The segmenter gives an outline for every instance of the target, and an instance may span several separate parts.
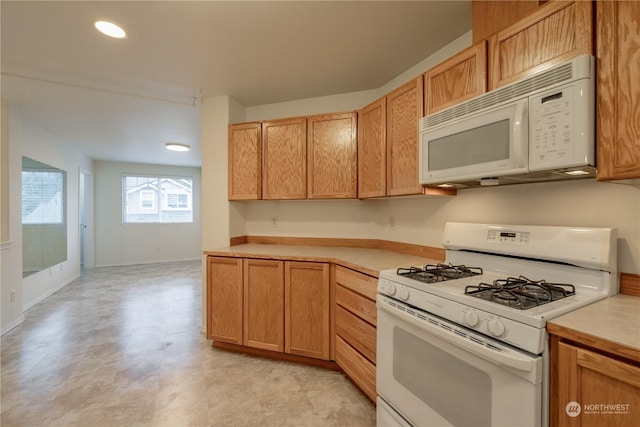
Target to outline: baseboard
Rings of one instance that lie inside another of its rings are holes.
[[[25,319],[24,316],[20,316],[19,318],[10,323],[6,326],[0,331],[0,335],[3,335],[23,323]]]
[[[27,303],[23,305],[23,312],[34,306],[45,299],[66,286],[75,280],[81,277],[80,272],[66,281],[61,283],[61,284],[50,290],[41,295],[34,300]]]
[[[189,259],[165,260],[154,260],[141,262],[141,261],[125,263],[113,264],[95,264],[93,268],[115,267],[128,266],[138,265],[157,264],[180,262],[199,261],[203,260],[200,258],[187,258]]]

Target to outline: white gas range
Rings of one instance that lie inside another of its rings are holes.
[[[445,227],[443,243],[446,250],[446,263],[426,266],[407,266],[381,272],[378,284],[378,425],[548,425],[548,356],[546,325],[548,320],[617,293],[616,229],[606,228],[527,226],[449,223]],[[446,398],[431,392],[434,382],[438,383]]]

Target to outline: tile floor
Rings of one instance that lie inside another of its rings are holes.
[[[21,426],[321,426],[375,426],[375,408],[340,372],[247,356],[213,349],[200,331],[201,315],[201,261],[91,269],[80,278],[26,312],[24,323],[3,336],[1,342],[1,387],[0,402],[2,427]]]

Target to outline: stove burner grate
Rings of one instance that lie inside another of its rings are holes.
[[[478,275],[482,275],[482,269],[477,267],[468,267],[464,265],[442,264],[429,264],[422,267],[397,268],[397,274],[408,277],[412,279],[427,283],[434,283]]]
[[[465,290],[465,294],[511,307],[523,310],[538,306],[570,296],[575,294],[575,286],[568,284],[547,283],[545,280],[534,281],[520,275],[518,278],[510,277],[506,279],[499,279],[494,281],[493,284],[481,283],[477,285],[466,286]]]

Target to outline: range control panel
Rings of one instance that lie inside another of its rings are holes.
[[[529,243],[530,236],[529,232],[512,231],[496,230],[488,230],[487,242],[492,243],[511,244],[518,245],[525,245]]]

